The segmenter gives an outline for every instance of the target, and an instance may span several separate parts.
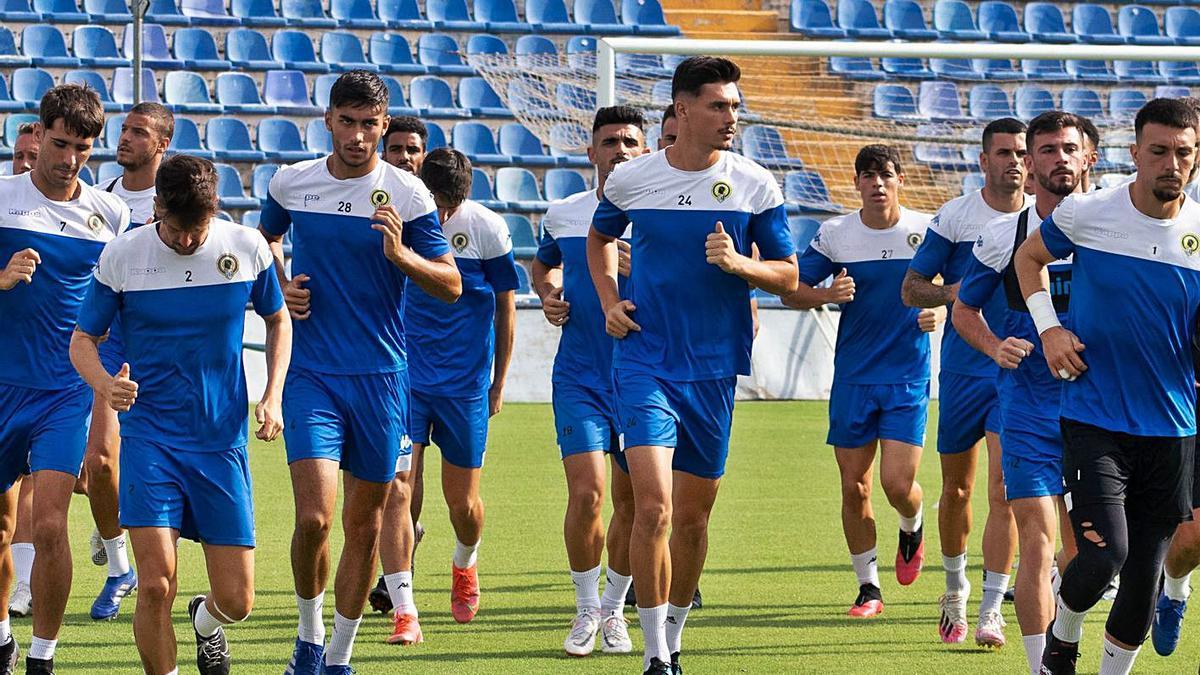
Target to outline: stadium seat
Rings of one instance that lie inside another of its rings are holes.
[[[839,57],[835,56],[829,58],[829,69],[831,73],[848,79],[871,81],[888,79],[888,74],[874,68],[870,59],[865,57]],[[670,102],[669,91],[669,83],[667,83],[667,98],[666,102],[656,101],[656,105],[665,105]],[[896,75],[904,77],[913,77],[910,75]],[[655,86],[656,91],[659,83],[658,82]]]
[[[850,37],[864,39],[886,39],[892,37],[891,32],[881,26],[873,5],[867,0],[838,0],[837,5],[838,26],[847,32]]]
[[[24,27],[21,40],[23,54],[30,59],[33,65],[39,67],[72,68],[80,66],[80,60],[68,53],[64,36],[57,26],[39,24]]]
[[[960,100],[958,87],[952,82],[940,81],[928,81],[920,83],[917,99],[919,112],[923,116],[936,121],[943,121],[962,122],[971,120],[963,112]]]
[[[985,185],[985,177],[980,173],[972,173],[963,176],[961,183],[962,194],[967,194],[974,191],[981,190]]]
[[[517,280],[517,287],[514,291],[515,295],[520,296],[529,296],[533,295],[530,277],[528,272],[523,265],[516,265],[515,268]],[[514,249],[514,257],[516,257],[515,248]]]
[[[471,75],[475,72],[470,66],[463,63],[458,43],[452,36],[444,33],[426,33],[419,37],[417,50],[419,63],[425,66],[429,73],[453,75]]]
[[[525,168],[504,166],[496,170],[495,177],[495,190],[498,199],[507,202],[509,209],[520,211],[544,211],[548,204],[541,195],[535,176]]]
[[[222,71],[232,69],[232,64],[220,56],[211,30],[202,28],[179,28],[174,31],[172,38],[174,56],[182,63],[184,68],[191,70],[208,71]]]
[[[1200,45],[1200,11],[1192,7],[1168,7],[1164,19],[1164,26],[1166,35],[1173,39],[1176,44],[1193,46]]]
[[[212,101],[207,81],[200,75],[195,72],[184,70],[166,72],[163,85],[164,102],[175,111],[190,114],[220,114],[223,110],[223,106]]]
[[[906,86],[894,84],[884,84],[876,87],[873,94],[874,112],[875,116],[886,119],[905,121],[912,121],[920,118],[917,108],[916,102],[910,89]]]
[[[659,0],[622,0],[621,7],[621,19],[623,24],[633,27],[637,34],[662,37],[680,35],[680,29],[667,23]]]
[[[285,118],[274,117],[261,120],[257,127],[257,137],[258,149],[263,152],[266,158],[273,161],[290,162],[300,161],[316,157],[316,153],[309,151],[301,137],[301,131],[294,122]]]
[[[571,21],[568,15],[566,6],[563,0],[528,0],[525,4],[525,15],[527,20],[536,32],[560,34],[577,34],[585,32],[585,28]]]
[[[1177,85],[1193,85],[1200,84],[1200,69],[1195,61],[1160,61],[1159,66],[1159,72],[1171,83]],[[1181,88],[1186,90],[1186,86]],[[1156,92],[1156,96],[1161,95]]]
[[[111,115],[106,118],[102,133],[101,138],[97,140],[97,144],[101,149],[101,153],[99,159],[114,159],[116,151],[119,145],[122,127],[128,114],[123,114]],[[95,156],[95,150],[92,155]]]
[[[473,167],[472,174],[472,181],[471,190],[469,198],[490,209],[496,210],[506,208],[506,203],[496,199],[492,187],[492,183],[486,172],[482,169],[478,167]]]
[[[551,156],[555,157],[559,166],[574,168],[593,168],[584,148],[591,142],[591,129],[576,123],[568,122],[551,125],[549,136],[549,147]]]
[[[132,68],[116,68],[113,73],[112,96],[114,101],[123,105],[132,105],[139,102],[133,100],[133,75]],[[142,101],[160,102],[160,98],[158,90],[156,77],[154,71],[148,68],[143,68],[141,73]]]
[[[332,135],[326,127],[323,118],[318,118],[307,121],[305,132],[306,147],[312,152],[318,153],[321,155],[332,153]]]
[[[18,129],[22,124],[37,122],[39,121],[38,115],[30,113],[11,114],[5,119],[4,126],[4,144],[11,147],[16,138]],[[0,80],[4,79],[0,76]]]
[[[487,28],[485,22],[473,20],[470,15],[465,0],[426,0],[425,9],[427,18],[433,22],[433,27],[438,30],[467,31],[483,31]]]
[[[1124,37],[1130,44],[1149,45],[1169,45],[1174,44],[1174,40],[1170,37],[1161,34],[1157,17],[1151,8],[1140,5],[1122,5],[1119,10],[1117,23],[1118,34]]]
[[[28,0],[0,0],[0,21],[26,23],[35,22],[41,20],[40,14],[33,11]]]
[[[619,23],[612,0],[574,0],[574,22],[585,27],[588,32],[609,35],[629,35],[635,32],[633,28]]]
[[[468,56],[473,55],[504,55],[508,53],[508,48],[506,43],[501,39],[493,35],[485,34],[476,34],[469,37],[466,47],[466,52]],[[537,37],[530,35],[525,35],[524,37]]]
[[[1118,60],[1113,62],[1114,73],[1120,81],[1128,83],[1141,83],[1147,85],[1167,83],[1167,78],[1160,74],[1154,62],[1146,61],[1128,61]]]
[[[439,123],[431,121],[424,121],[428,132],[428,138],[426,144],[426,150],[428,151],[442,147],[449,147],[445,131]]]
[[[261,210],[247,210],[242,215],[240,222],[243,226],[248,227],[253,229],[257,229],[261,220]]]
[[[276,31],[271,40],[272,56],[274,60],[280,62],[287,68],[307,72],[323,73],[331,70],[329,65],[318,61],[313,44],[308,34],[304,31],[287,29]]]
[[[1146,94],[1136,89],[1113,89],[1109,95],[1109,117],[1114,123],[1123,124],[1132,124],[1137,113],[1148,101]]]
[[[590,189],[583,175],[573,169],[557,168],[548,170],[544,176],[545,195],[547,200],[558,200]]]
[[[1117,78],[1109,69],[1107,61],[1087,60],[1069,60],[1065,61],[1067,73],[1077,80],[1095,82],[1116,82]]]
[[[934,5],[933,14],[933,21],[934,27],[942,38],[969,41],[979,41],[987,39],[987,35],[979,29],[969,6],[961,0],[937,0]]]
[[[970,161],[964,159],[960,146],[936,142],[918,142],[913,145],[913,156],[916,161],[927,165],[935,171],[949,171],[970,170],[977,167],[977,159],[973,157]],[[954,131],[941,125],[918,125],[917,130],[917,136],[924,138],[930,138],[946,135]]]
[[[280,0],[280,13],[289,26],[299,26],[305,28],[333,28],[337,26],[337,21],[327,16],[324,11],[322,0]]]
[[[500,127],[498,134],[498,152],[510,158],[510,163],[519,165],[541,167],[549,167],[557,164],[557,159],[547,154],[541,141],[525,127],[519,123],[507,123]]]
[[[557,56],[559,52],[554,42],[548,38],[538,35],[523,35],[517,39],[513,51],[516,56],[517,67],[523,70],[536,67],[545,67],[544,59],[532,59],[522,60],[523,56]]]
[[[80,169],[78,175],[79,180],[89,185],[95,185],[95,177],[90,168],[85,163]]]
[[[986,59],[979,58],[970,60],[974,71],[989,80],[1002,80],[1009,81],[1025,79],[1025,75],[1019,68],[1015,67],[1013,61],[1006,59]]]
[[[1014,97],[1014,104],[1016,115],[1020,119],[1028,121],[1040,114],[1057,108],[1053,96],[1049,90],[1037,85],[1023,85],[1016,89]]]
[[[191,20],[180,12],[176,4],[176,0],[150,0],[145,20],[160,25],[185,26],[190,25]]]
[[[88,19],[87,14],[80,11],[74,0],[33,0],[32,5],[34,11],[40,14],[41,20],[50,24],[66,24],[87,23]]]
[[[1062,60],[1042,60],[1022,59],[1021,68],[1027,79],[1054,82],[1072,81],[1072,76],[1068,74]]]
[[[998,86],[989,84],[981,84],[972,87],[968,93],[968,113],[977,121],[985,124],[993,120],[1004,117],[1014,117],[1014,112],[1007,93]]]
[[[306,78],[302,72],[295,70],[274,70],[266,73],[263,85],[263,100],[267,105],[275,106],[279,114],[288,115],[314,115],[323,114],[324,109],[313,105]]]
[[[596,93],[590,89],[569,83],[561,83],[555,86],[555,100],[560,109],[566,109],[589,113],[593,113],[597,109]]]
[[[380,77],[389,91],[388,113],[393,116],[402,115],[417,115],[418,111],[408,105],[402,86],[394,77],[386,75]],[[313,101],[317,110],[329,109],[331,88],[340,74],[324,74],[317,77],[313,84]]]
[[[1093,44],[1105,44],[1110,45],[1126,43],[1126,39],[1120,35],[1116,33],[1108,9],[1099,5],[1084,3],[1080,3],[1073,6],[1072,19],[1072,29],[1082,42]]]
[[[265,36],[257,30],[250,28],[237,28],[227,33],[225,39],[225,55],[232,65],[240,69],[257,70],[270,70],[283,67],[272,55]]]
[[[0,112],[5,113],[16,113],[22,111],[35,109],[36,105],[31,102],[18,101],[14,100],[9,89],[8,84],[2,73],[0,73]],[[0,139],[0,149],[6,145]],[[10,115],[10,118],[19,116],[17,115]]]
[[[271,163],[258,165],[253,169],[251,180],[251,196],[265,203],[268,196],[270,180],[280,168],[279,164]]]
[[[395,30],[423,30],[427,31],[432,29],[432,23],[422,16],[415,0],[377,0],[377,11],[380,19],[386,22],[389,28]]]
[[[804,216],[789,216],[788,221],[789,229],[791,232],[796,251],[798,255],[807,249],[812,239],[816,234],[819,229],[821,222],[813,218]]]
[[[537,248],[536,231],[528,217],[518,214],[502,214],[506,222],[511,236],[514,257],[522,259],[530,259],[536,254]],[[524,290],[518,289],[519,292],[526,293],[530,292],[526,281]]]
[[[417,109],[421,116],[459,118],[465,118],[470,116],[469,112],[459,107],[454,100],[449,84],[439,76],[420,76],[413,79],[410,84],[409,100],[412,106]]]
[[[322,62],[329,65],[333,71],[338,72],[360,69],[371,71],[379,71],[378,66],[368,62],[359,39],[353,33],[340,31],[322,33],[320,56]]]
[[[1067,32],[1063,15],[1058,5],[1052,2],[1030,2],[1024,8],[1024,21],[1025,29],[1035,42],[1069,44],[1078,42],[1078,36],[1072,33]]]
[[[205,148],[201,142],[198,128],[194,120],[188,117],[180,116],[175,118],[175,129],[168,149],[172,152],[189,154],[211,160],[215,157],[215,153]]]
[[[921,7],[913,0],[886,0],[883,7],[884,25],[897,38],[908,40],[933,40],[938,38],[938,32],[927,27]]]
[[[745,128],[741,133],[743,141],[743,153],[763,166],[772,169],[802,169],[804,165],[800,159],[790,157],[788,152],[787,145],[778,129],[774,127],[757,125]]]
[[[61,83],[78,84],[85,85],[95,90],[100,98],[106,112],[118,112],[124,109],[122,105],[114,101],[110,93],[108,84],[100,73],[93,70],[74,70],[64,73]]]
[[[930,58],[930,69],[939,78],[965,80],[982,80],[986,79],[985,73],[978,71],[972,59],[952,58]]]
[[[54,77],[41,68],[31,67],[15,69],[11,74],[11,92],[14,100],[31,104],[28,109],[35,109],[40,103],[42,96],[55,85]]]
[[[1030,35],[1020,27],[1016,12],[1012,5],[1002,0],[988,0],[979,4],[978,11],[979,28],[987,35],[989,40],[1008,43],[1022,43],[1030,41]]]
[[[373,33],[369,39],[368,47],[370,61],[377,66],[381,72],[399,74],[424,74],[428,72],[427,68],[414,62],[412,49],[406,38],[398,33]]]
[[[1106,117],[1103,104],[1095,90],[1090,88],[1076,87],[1068,87],[1063,90],[1061,96],[1061,109],[1072,113],[1090,118],[1097,124],[1102,124]]]
[[[1092,169],[1094,173],[1118,172],[1125,173],[1134,172],[1136,168],[1132,161],[1132,158],[1127,147],[1101,147],[1099,151],[1099,160]]]
[[[847,36],[846,31],[834,25],[829,7],[824,0],[792,0],[790,8],[790,28],[792,32],[798,33],[809,37],[827,39],[841,39]]]
[[[533,28],[530,24],[519,20],[513,0],[474,0],[473,6],[475,19],[484,23],[488,32],[497,33],[509,32],[522,33],[532,32]]]
[[[77,26],[73,31],[72,43],[75,54],[83,66],[95,68],[100,67],[106,68],[126,66],[130,64],[129,60],[118,52],[115,37],[109,29],[103,26],[91,25]]]
[[[512,158],[506,155],[501,154],[496,145],[496,141],[490,129],[484,124],[477,122],[460,122],[453,127],[452,134],[452,144],[455,149],[468,156],[473,163],[482,165],[493,164],[507,165],[512,163]]]
[[[205,136],[209,149],[214,151],[219,159],[223,161],[252,162],[262,162],[266,154],[253,148],[250,136],[249,130],[244,122],[237,118],[221,116],[209,119],[205,126]]]
[[[1154,91],[1154,98],[1178,98],[1190,95],[1190,90],[1188,86],[1168,85],[1158,85]]]
[[[786,201],[797,204],[802,210],[820,212],[837,213],[842,211],[841,207],[832,202],[830,195],[822,177],[815,171],[806,170],[790,171],[784,177],[784,196]]]
[[[124,169],[114,160],[101,162],[95,174],[95,180],[101,184],[106,185],[114,179],[123,175]]]
[[[226,9],[224,0],[180,0],[180,9],[182,14],[188,18],[192,26],[234,26],[242,24],[239,18],[231,16]]]
[[[379,18],[370,0],[330,0],[330,15],[343,28],[378,30],[387,29],[387,22]]]
[[[218,162],[215,166],[218,174],[218,192],[221,208],[230,210],[255,209],[260,207],[259,200],[246,196],[241,177],[236,169],[232,165]]]
[[[32,65],[32,59],[20,54],[17,49],[15,35],[6,27],[0,26],[0,67],[10,68],[15,67],[28,66]]]
[[[269,106],[263,101],[257,84],[251,76],[245,73],[222,73],[217,76],[215,84],[216,98],[226,113],[271,114],[277,114],[277,109],[273,106]]]
[[[489,117],[512,118],[513,114],[508,110],[485,79],[478,77],[470,77],[461,79],[458,85],[458,95],[459,105],[473,116],[482,117]]]
[[[147,23],[142,25],[142,39],[141,46],[143,58],[143,66],[148,68],[177,69],[181,67],[182,63],[170,53],[165,30],[162,25]],[[134,32],[131,26],[124,31],[123,44],[123,50],[126,58],[132,61],[134,52],[133,47]]]
[[[250,27],[273,27],[286,25],[286,20],[277,14],[273,0],[230,0],[231,15],[241,21],[243,25]]]

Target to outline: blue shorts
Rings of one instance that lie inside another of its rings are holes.
[[[68,389],[44,390],[0,384],[0,491],[7,491],[25,471],[53,470],[78,476],[82,465],[86,444],[93,392],[87,385],[81,383]]]
[[[246,446],[222,451],[186,451],[140,438],[123,438],[119,462],[119,514],[122,527],[150,527],[175,529],[183,537],[211,545],[255,547],[255,536],[252,482]]]
[[[318,373],[292,367],[285,380],[282,405],[285,422],[284,434],[288,464],[304,459],[325,459],[339,462],[340,467],[361,480],[383,483],[391,482],[397,472],[407,471],[411,463],[411,443],[409,437],[409,391],[407,371],[361,375],[334,375]]]
[[[412,443],[428,446],[431,442],[438,447],[444,460],[458,468],[473,469],[482,468],[485,457],[489,417],[489,402],[486,394],[468,397],[446,397],[413,392],[411,396],[411,417]]]
[[[1005,428],[1001,433],[1002,465],[1007,500],[1023,498],[1062,495],[1064,491],[1063,482],[1063,441],[1058,421],[1046,420],[1045,428],[1037,431]]]
[[[942,371],[939,377],[940,391],[940,403],[938,425],[937,452],[941,454],[957,454],[971,449],[988,432],[999,433],[1001,429],[999,403],[995,377],[983,377]]]
[[[724,474],[730,438],[737,377],[679,382],[666,380],[638,372],[618,372],[613,385],[621,429],[621,447],[658,446],[673,448],[672,469],[715,480]],[[623,452],[615,456],[622,470],[629,472]]]
[[[929,393],[929,382],[906,384],[864,385],[840,383],[834,380],[829,405],[829,430],[826,444],[842,448],[857,448],[879,440],[891,440],[922,447],[924,441]]]
[[[558,445],[562,459],[575,454],[600,451],[619,453],[618,426],[613,393],[575,384],[554,383],[552,399]]]

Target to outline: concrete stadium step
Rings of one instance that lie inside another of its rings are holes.
[[[779,25],[779,15],[774,11],[754,10],[731,11],[727,9],[664,9],[665,18],[670,23],[679,26],[687,36],[692,37],[692,31],[720,31],[726,34],[731,31],[737,32],[770,33],[777,32]]]

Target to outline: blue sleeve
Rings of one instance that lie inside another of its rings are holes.
[[[790,229],[788,225],[785,205],[775,206],[757,214],[751,215],[749,222],[749,233],[752,242],[758,246],[760,257],[765,260],[779,260],[788,258],[795,253],[795,246]]]
[[[923,241],[910,263],[909,269],[927,278],[932,278],[942,272],[955,250],[955,244],[931,228],[929,228]]]
[[[78,321],[78,326],[80,330],[89,335],[99,337],[107,333],[120,305],[121,297],[119,293],[97,279],[93,278],[81,306]]]
[[[251,301],[256,313],[262,316],[267,316],[277,312],[283,307],[283,298],[276,273],[273,268],[268,268],[259,274],[254,283],[251,290]]]
[[[481,265],[485,278],[496,293],[515,290],[519,287],[519,281],[514,254],[510,251],[504,255],[484,260]]]
[[[272,195],[268,194],[268,198],[262,208],[260,216],[260,226],[266,232],[274,236],[282,236],[288,231],[291,225],[291,218],[289,213],[276,201]]]
[[[593,216],[592,227],[602,234],[615,238],[620,238],[628,227],[630,221],[626,213],[615,205],[605,197],[601,201]]]
[[[810,245],[799,258],[798,263],[800,281],[809,286],[814,286],[839,271],[842,267],[837,265],[822,253],[818,251]]]
[[[433,259],[449,254],[451,250],[442,230],[436,211],[431,212],[403,223],[402,243],[426,259]]]
[[[544,226],[536,255],[537,259],[549,267],[559,267],[562,263],[562,255],[561,250],[557,242]]]
[[[957,299],[965,305],[976,308],[983,308],[990,301],[1003,278],[1003,274],[993,269],[972,255],[966,272],[960,283]]]
[[[1045,219],[1040,227],[1043,241],[1048,251],[1057,259],[1062,260],[1074,253],[1075,245],[1057,225],[1054,221],[1052,214]]]

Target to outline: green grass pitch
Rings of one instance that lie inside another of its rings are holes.
[[[880,619],[859,623],[843,616],[857,589],[840,530],[838,478],[831,451],[824,445],[826,406],[820,402],[739,403],[727,476],[712,520],[710,551],[702,585],[706,605],[690,616],[684,642],[687,673],[1024,673],[1026,667],[1012,605],[1006,605],[1008,648],[989,654],[969,644],[949,647],[937,640],[937,600],[943,588],[934,504],[941,484],[931,431],[919,478],[926,491],[927,565],[914,587],[899,587],[893,575],[896,517],[877,488],[874,500],[879,518],[881,573],[887,612]],[[488,516],[480,557],[482,600],[479,616],[467,627],[454,624],[448,608],[449,564],[453,541],[440,493],[437,462],[429,462],[424,522],[428,533],[418,553],[416,590],[426,642],[409,649],[382,644],[391,625],[377,613],[364,618],[353,659],[358,673],[640,673],[640,654],[569,659],[560,649],[574,608],[561,534],[565,489],[548,405],[509,405],[494,422],[482,489]],[[252,446],[258,528],[257,605],[249,621],[229,630],[236,674],[280,674],[289,656],[295,633],[295,611],[288,554],[293,514],[291,491],[281,442]],[[117,621],[90,622],[87,611],[105,573],[86,558],[91,524],[85,501],[77,496],[71,515],[75,565],[74,586],[56,660],[60,673],[140,673],[130,620],[134,599],[129,599]],[[207,588],[199,547],[186,542],[181,549],[180,592],[174,608],[182,673],[195,672],[192,634],[186,619],[187,598]],[[1200,616],[1190,617],[1180,649],[1169,659],[1158,658],[1148,643],[1137,660],[1137,673],[1191,673],[1200,661]],[[1087,623],[1080,673],[1097,673],[1103,620],[1111,604],[1102,602]],[[972,632],[980,594],[983,493],[977,489],[975,530],[971,545]],[[14,631],[23,648],[30,642],[30,619],[14,619]],[[332,578],[326,604],[326,624],[332,623]],[[630,611],[636,652],[642,636]],[[337,530],[333,543],[336,556],[342,534]]]

